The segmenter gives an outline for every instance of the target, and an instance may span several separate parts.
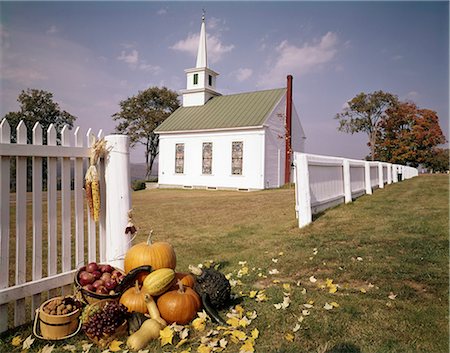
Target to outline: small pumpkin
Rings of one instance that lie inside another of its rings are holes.
[[[154,271],[163,268],[168,268],[175,269],[176,265],[176,255],[172,245],[167,242],[152,242],[151,237],[153,232],[150,232],[146,242],[139,243],[130,248],[125,255],[124,264],[124,269],[126,273],[130,272],[133,269],[143,265],[150,265]],[[142,283],[145,277],[149,273],[141,273],[138,277],[139,282]]]
[[[143,287],[147,293],[153,296],[157,296],[162,294],[170,288],[175,277],[175,271],[169,268],[163,268],[152,272],[146,277],[143,283]]]
[[[128,289],[124,292],[120,298],[119,302],[127,307],[129,312],[138,312],[143,314],[147,313],[147,305],[145,301],[145,290],[139,288],[139,284],[136,279],[135,286]]]
[[[194,318],[201,307],[201,301],[199,296],[193,289],[186,287],[179,280],[178,284],[180,289],[167,292],[159,297],[157,301],[157,304],[161,317],[169,323],[175,322],[182,325],[189,323]]]
[[[172,287],[171,286],[171,290],[178,289],[179,287],[177,283],[180,281],[186,287],[194,288],[195,282],[195,278],[192,274],[188,273],[180,272],[176,272],[175,275],[175,281]]]

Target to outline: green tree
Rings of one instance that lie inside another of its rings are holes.
[[[53,94],[43,90],[33,89],[21,90],[17,100],[20,104],[19,111],[6,113],[4,117],[8,122],[11,128],[12,141],[16,142],[16,127],[22,119],[27,127],[27,141],[30,145],[32,141],[32,130],[37,121],[43,129],[43,142],[46,143],[47,138],[46,131],[52,123],[59,133],[66,124],[71,129],[77,117],[72,115],[65,111],[60,109],[59,104],[53,101]],[[11,181],[11,190],[15,190],[15,159],[11,159],[11,166],[12,174]],[[45,188],[47,177],[46,161],[44,158],[43,163],[43,185]],[[31,168],[27,168],[27,182],[29,188],[31,185]]]
[[[375,143],[379,128],[379,122],[385,114],[386,110],[396,105],[398,101],[397,96],[380,90],[369,94],[361,93],[356,96],[346,103],[349,105],[340,113],[338,113],[335,117],[339,122],[338,130],[344,132],[352,134],[362,132],[367,134],[369,138],[368,144],[370,148],[370,158],[375,161]]]
[[[159,136],[153,132],[163,121],[179,107],[178,94],[175,92],[165,87],[151,87],[143,91],[139,91],[138,94],[120,102],[121,111],[112,115],[113,119],[119,122],[116,128],[116,132],[128,135],[130,139],[130,146],[133,147],[138,143],[143,145],[145,149],[146,177],[148,179],[151,173],[154,161],[159,153]]]
[[[439,145],[445,143],[445,138],[439,124],[439,119],[435,111],[427,109],[420,109],[412,102],[400,102],[394,107],[387,110],[385,115],[379,123],[379,132],[376,139],[375,154],[377,159],[391,163],[406,164],[416,167],[420,164],[427,165],[436,157],[436,153],[435,148]]]
[[[21,120],[23,120],[27,128],[27,133],[28,143],[31,143],[32,137],[32,129],[37,121],[41,126],[44,132],[43,137],[45,144],[46,138],[45,132],[52,123],[59,133],[66,124],[71,129],[77,117],[72,115],[65,110],[61,110],[58,104],[53,101],[53,94],[44,90],[32,89],[25,90],[22,90],[17,99],[20,105],[20,110],[16,112],[9,112],[3,117],[7,119],[12,131],[14,131]],[[15,134],[13,133],[13,140],[15,140]]]

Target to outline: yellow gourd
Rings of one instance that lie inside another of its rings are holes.
[[[141,328],[130,336],[127,340],[127,346],[130,350],[134,351],[138,351],[142,349],[148,345],[151,340],[159,337],[161,327],[160,323],[152,319],[148,319],[142,324]]]
[[[157,296],[162,294],[166,292],[170,287],[175,278],[175,273],[173,269],[167,268],[163,268],[154,271],[144,278],[143,287],[145,292],[153,296]]]

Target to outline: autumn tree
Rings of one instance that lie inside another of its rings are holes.
[[[435,147],[446,142],[439,124],[439,119],[435,111],[427,109],[419,109],[413,102],[401,102],[394,107],[388,109],[380,122],[375,145],[375,157],[380,160],[392,163],[411,165],[416,168],[419,164],[428,165],[436,155]]]
[[[179,107],[178,97],[177,93],[164,87],[151,87],[146,90],[137,92],[138,94],[120,102],[121,111],[113,115],[113,120],[120,122],[116,127],[116,132],[128,135],[130,139],[130,146],[133,147],[141,143],[145,147],[146,178],[149,178],[152,170],[153,164],[159,152],[159,136],[153,132],[165,119]]]
[[[428,169],[433,171],[436,172],[445,172],[449,170],[450,169],[449,164],[449,149],[447,148],[441,148],[435,147],[432,153],[433,155],[431,159],[427,161],[425,165]]]
[[[370,158],[375,161],[375,143],[379,128],[378,124],[385,114],[386,110],[396,105],[398,101],[397,97],[392,94],[384,92],[380,90],[368,94],[364,93],[360,93],[349,101],[341,113],[338,113],[335,117],[339,122],[338,130],[344,132],[353,134],[361,132],[367,134],[369,139],[368,144],[370,148]]]
[[[22,90],[17,99],[20,105],[19,111],[15,112],[9,112],[3,117],[7,119],[12,131],[14,131],[21,120],[23,120],[27,128],[28,137],[28,143],[31,143],[32,133],[32,129],[36,122],[40,123],[43,131],[47,131],[51,123],[59,133],[66,124],[69,128],[73,128],[73,124],[77,117],[64,110],[60,110],[59,104],[53,101],[53,94],[44,90],[32,89],[28,89],[26,90]],[[44,144],[46,140],[46,135],[44,132]],[[13,139],[16,137],[13,133]]]

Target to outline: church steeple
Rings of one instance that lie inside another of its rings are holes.
[[[216,90],[216,77],[220,74],[208,68],[207,57],[207,46],[206,44],[207,40],[206,33],[205,12],[203,11],[199,40],[199,45],[197,53],[196,67],[194,68],[185,70],[187,78],[187,83],[186,90],[182,90],[183,98],[183,106],[187,107],[190,106],[196,106],[203,105],[212,97],[220,95]]]
[[[207,67],[207,50],[205,22],[205,12],[203,11],[201,28],[199,41],[199,45],[197,55],[196,68],[200,68]]]

